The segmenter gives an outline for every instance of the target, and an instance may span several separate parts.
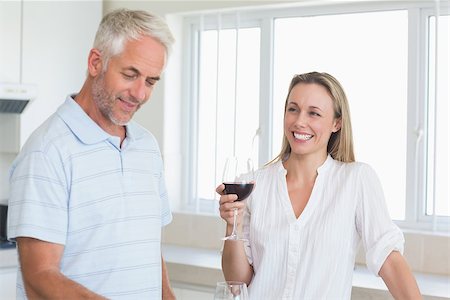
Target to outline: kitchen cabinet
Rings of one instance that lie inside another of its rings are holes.
[[[1,43],[0,52],[0,82],[20,82],[20,18],[21,10],[19,1],[0,1],[0,39]],[[0,144],[0,153],[13,153],[18,151],[20,145],[19,132],[20,118],[16,115],[0,114],[0,137],[2,137]]]
[[[2,139],[0,147],[0,153],[13,153],[18,151],[32,132],[54,112],[68,94],[78,92],[85,78],[87,66],[87,57],[93,43],[95,33],[102,16],[102,1],[0,1],[0,82],[21,83],[36,84],[38,88],[37,96],[28,106],[22,114],[0,114],[0,135]]]
[[[20,70],[19,65],[20,67],[20,1],[0,1],[0,39],[1,43],[0,52],[0,82],[19,82]]]
[[[7,178],[8,170],[14,158],[32,132],[51,115],[70,93],[76,93],[81,87],[86,75],[88,53],[92,46],[95,34],[102,17],[102,1],[0,1],[0,82],[33,84],[37,85],[38,90],[37,97],[30,102],[22,114],[0,114],[0,202],[4,203],[3,199],[7,199],[9,192]]]

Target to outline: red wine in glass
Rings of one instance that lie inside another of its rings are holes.
[[[225,187],[224,192],[226,194],[235,194],[239,197],[238,198],[237,200],[234,201],[241,201],[247,198],[251,193],[253,189],[255,183],[239,182],[228,183],[225,182],[223,183]]]
[[[246,199],[251,193],[254,187],[254,173],[253,164],[250,158],[246,160],[239,160],[234,156],[227,159],[225,164],[223,176],[223,183],[225,187],[223,194],[235,194],[239,197],[236,201],[240,201]],[[234,207],[233,222],[233,226],[232,233],[228,236],[222,239],[227,240],[244,240],[239,237],[237,231],[237,219],[238,209]],[[245,181],[241,179],[244,175]]]

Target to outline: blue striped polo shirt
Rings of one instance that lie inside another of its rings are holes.
[[[120,148],[120,139],[105,132],[91,119],[73,99],[70,95],[56,112],[33,133],[12,165],[10,175],[10,191],[8,225],[8,236],[12,241],[17,237],[30,237],[65,246],[61,264],[61,273],[97,293],[112,299],[161,299],[161,228],[172,220],[163,173],[163,163],[158,145],[153,135],[132,120],[126,127],[126,137]],[[18,272],[17,290],[18,299],[26,297],[20,272]]]

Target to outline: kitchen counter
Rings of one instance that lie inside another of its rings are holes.
[[[171,281],[176,282],[180,285],[194,285],[205,288],[211,289],[218,282],[224,280],[221,270],[221,256],[220,251],[215,250],[181,246],[168,244],[163,244],[162,250],[163,256],[166,262]],[[353,278],[353,288],[352,299],[361,299],[369,293],[378,296],[383,300],[388,294],[387,289],[381,278],[373,276],[364,265],[356,265]],[[415,272],[414,274],[424,298],[430,300],[450,300],[450,276],[432,274]],[[16,248],[10,249],[0,249],[0,272],[16,269],[18,263]]]
[[[4,248],[0,248],[0,288],[1,294],[0,299],[5,300],[16,300],[16,289],[17,267],[18,262],[16,250],[15,248],[10,248],[6,249]]]
[[[17,267],[18,263],[17,253],[16,248],[0,248],[0,269],[5,268],[12,268]]]
[[[221,270],[221,256],[220,251],[166,244],[163,244],[162,250],[163,256],[167,265],[170,280],[177,283],[213,287],[219,281],[223,281],[223,276]],[[372,297],[371,299],[392,299],[381,277],[376,277],[363,265],[356,265],[354,270],[353,281],[352,299],[365,299]],[[450,300],[450,276],[413,272],[424,299],[425,300]]]

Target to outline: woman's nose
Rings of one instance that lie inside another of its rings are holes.
[[[295,122],[295,126],[300,127],[305,127],[307,124],[307,117],[305,113],[301,112],[298,115],[298,116]]]

